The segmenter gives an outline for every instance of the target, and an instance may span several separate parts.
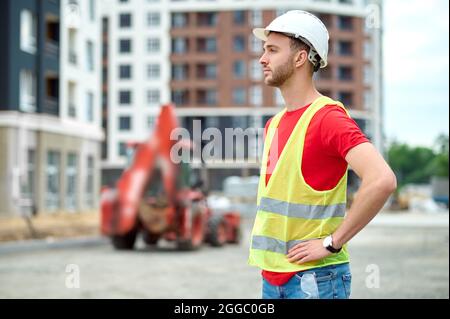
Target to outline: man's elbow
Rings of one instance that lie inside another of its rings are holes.
[[[397,188],[397,180],[395,174],[389,169],[388,171],[383,174],[381,178],[378,179],[378,183],[377,187],[381,192],[387,196],[389,196],[394,193]]]

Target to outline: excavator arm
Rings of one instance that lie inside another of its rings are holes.
[[[179,167],[171,160],[170,155],[172,147],[177,141],[171,140],[170,137],[172,131],[179,127],[177,118],[172,104],[163,105],[156,122],[156,127],[146,142],[136,144],[136,150],[133,158],[128,168],[126,168],[117,182],[115,189],[103,189],[101,199],[101,230],[103,235],[122,235],[131,231],[136,227],[138,210],[146,188],[154,173],[157,163],[161,171],[163,188],[168,200],[173,203],[176,199],[177,187],[176,178]]]

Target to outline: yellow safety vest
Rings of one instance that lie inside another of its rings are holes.
[[[343,221],[345,215],[346,205],[347,171],[333,190],[317,191],[307,184],[301,171],[302,163],[302,157],[307,129],[314,115],[323,107],[327,105],[338,105],[346,110],[342,104],[327,97],[323,96],[315,100],[302,115],[291,134],[280,156],[267,185],[265,181],[269,149],[280,121],[286,109],[275,115],[269,126],[265,140],[257,199],[257,212],[251,238],[250,253],[248,263],[265,270],[277,272],[295,272],[328,265],[345,263],[349,261],[348,251],[345,245],[339,253],[330,255],[320,260],[305,263],[301,265],[288,262],[286,255],[289,249],[302,241],[323,238],[333,233]]]

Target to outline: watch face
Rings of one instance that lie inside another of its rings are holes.
[[[332,238],[329,236],[325,238],[323,243],[324,247],[327,247],[331,245],[332,243]]]

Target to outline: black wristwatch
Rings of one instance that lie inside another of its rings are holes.
[[[331,235],[325,237],[323,241],[323,245],[326,249],[332,253],[339,253],[341,251],[342,247],[338,249],[334,248],[333,245],[333,240]]]

